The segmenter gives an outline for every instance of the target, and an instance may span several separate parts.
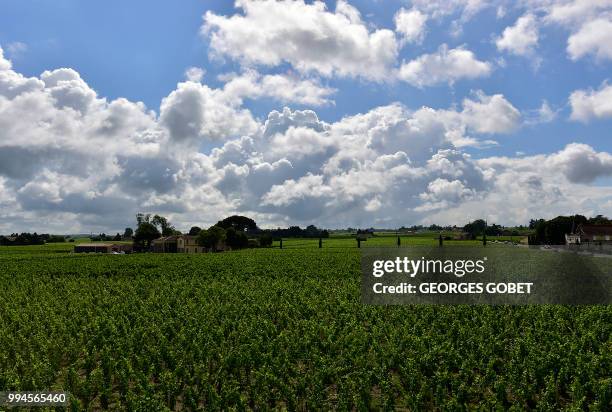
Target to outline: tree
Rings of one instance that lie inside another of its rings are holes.
[[[217,223],[216,226],[226,229],[233,227],[237,231],[255,231],[258,229],[255,221],[247,217],[238,215],[233,215],[222,220]]]
[[[587,223],[586,217],[581,215],[575,215],[573,216],[557,216],[556,218],[546,221],[542,219],[537,222],[535,229],[535,242],[541,244],[547,244],[560,245],[565,243],[565,234],[569,234],[576,230],[579,224]]]
[[[259,238],[259,246],[262,247],[268,247],[272,246],[273,240],[272,234],[269,232],[264,232]]]
[[[133,239],[135,245],[138,249],[145,250],[149,249],[151,245],[152,240],[159,238],[161,235],[157,227],[150,222],[149,219],[140,219],[136,218],[139,222],[138,226],[134,234]]]
[[[128,239],[132,238],[132,237],[134,233],[133,229],[129,227],[126,227],[123,235],[123,239]]]
[[[612,224],[612,220],[611,220],[606,217],[602,215],[598,215],[594,217],[588,219],[588,223],[591,224],[599,225],[604,224]]]
[[[493,236],[498,236],[502,234],[503,233],[503,229],[502,226],[495,224],[491,224],[493,225],[487,225],[486,228],[486,235]]]
[[[162,236],[170,236],[174,234],[175,230],[174,226],[172,226],[168,220],[164,217],[156,214],[151,220],[151,223],[161,230]]]
[[[197,226],[193,226],[189,231],[189,235],[193,236],[197,236],[201,231],[202,230],[201,228]]]
[[[151,215],[149,214],[138,213],[136,216],[137,222],[137,226],[138,226],[142,223],[147,222],[145,223],[150,223],[150,219]]]
[[[199,233],[198,238],[198,244],[212,250],[213,251],[217,251],[223,241],[225,241],[226,235],[226,231],[221,227],[215,225],[211,227],[207,230],[203,230]]]
[[[59,243],[66,242],[66,240],[65,236],[57,235],[51,235],[46,239],[46,243]]]
[[[120,233],[117,233],[113,239],[113,241],[121,241],[122,239],[122,237]]]
[[[232,227],[231,227],[226,230],[226,244],[233,249],[240,249],[244,248],[248,246],[248,238],[246,234],[242,231],[238,231]]]
[[[540,219],[534,220],[536,219],[531,219],[529,223],[529,229],[533,230],[536,229],[537,225],[542,222],[546,222],[545,221],[544,219]]]
[[[486,226],[486,222],[482,219],[478,219],[474,221],[469,223],[464,226],[464,231],[470,234],[473,238],[475,237],[483,234],[485,230]]]

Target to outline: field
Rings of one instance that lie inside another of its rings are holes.
[[[202,255],[76,255],[64,253],[72,248],[60,245],[0,250],[0,390],[65,390],[71,393],[72,410],[92,409],[172,410],[279,409],[299,410],[436,409],[577,409],[609,410],[612,402],[612,308],[608,306],[409,306],[375,307],[360,304],[359,251],[351,240],[330,238],[320,251],[317,240],[286,240],[284,251],[277,248]],[[363,246],[380,242],[369,239]]]

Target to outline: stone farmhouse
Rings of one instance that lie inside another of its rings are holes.
[[[163,237],[153,240],[152,244],[153,252],[160,253],[186,253],[190,254],[195,253],[203,253],[208,252],[207,248],[200,246],[197,242],[197,236],[187,235],[178,235],[174,236]],[[221,247],[222,251],[225,248]]]

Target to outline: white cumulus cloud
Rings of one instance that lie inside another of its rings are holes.
[[[407,43],[422,43],[426,29],[427,15],[416,9],[407,10],[407,9],[402,8],[395,14],[394,19],[396,30],[401,36],[403,41]]]
[[[593,55],[596,59],[603,60],[607,60],[612,59],[612,18],[600,18],[591,21],[585,24],[575,33],[570,36],[568,40],[567,50],[569,55],[572,60],[577,60],[586,55]]]
[[[587,122],[593,119],[599,119],[612,117],[612,85],[605,83],[597,90],[590,89],[586,90],[576,90],[570,95],[569,102],[572,110],[571,115],[571,119],[583,122]]]
[[[378,80],[384,80],[396,60],[398,49],[394,33],[387,29],[371,29],[362,21],[359,11],[344,1],[339,1],[335,11],[328,11],[324,2],[307,3],[302,0],[238,0],[236,5],[243,13],[230,16],[221,16],[209,11],[205,14],[202,33],[210,39],[210,49],[213,54],[238,60],[246,65],[277,66],[286,62],[302,73],[314,72],[324,76],[347,76]]]
[[[518,19],[514,25],[506,28],[500,37],[496,39],[496,45],[498,50],[502,51],[506,51],[513,54],[525,56],[532,54],[538,43],[539,32],[536,17],[532,14],[526,14]]]
[[[429,54],[425,54],[411,61],[403,63],[399,69],[398,78],[417,87],[421,87],[447,83],[451,84],[463,79],[473,79],[487,76],[492,72],[492,67],[490,63],[478,60],[473,52],[462,47],[450,49],[445,45],[441,45],[435,53]]]

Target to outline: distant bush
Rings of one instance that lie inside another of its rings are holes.
[[[248,239],[248,248],[256,248],[260,245],[258,239]]]
[[[268,232],[267,233],[263,233],[259,238],[259,246],[262,247],[268,247],[272,246],[273,240],[272,234]]]
[[[226,245],[235,250],[238,249],[242,249],[248,246],[248,240],[247,236],[244,231],[237,230],[232,227],[230,227],[225,231],[226,235],[226,240],[225,238]]]

